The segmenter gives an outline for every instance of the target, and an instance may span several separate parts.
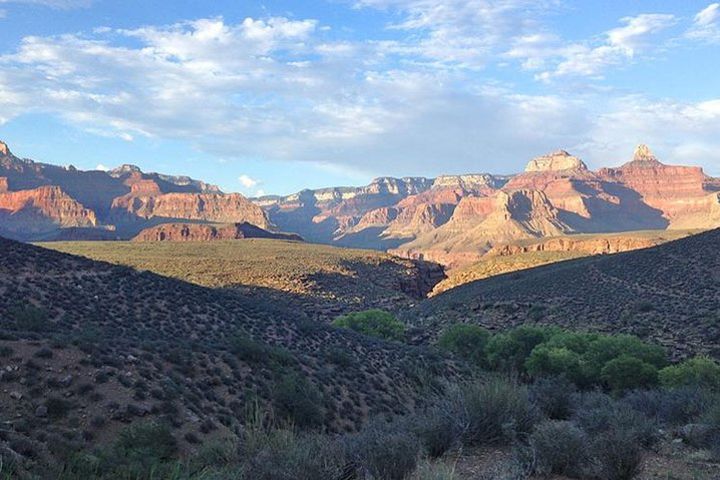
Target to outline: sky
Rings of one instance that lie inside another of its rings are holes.
[[[105,169],[132,162],[146,171],[189,175],[250,196],[291,193],[306,188],[365,184],[377,176],[435,176],[443,174],[519,172],[531,158],[563,147],[594,168],[619,165],[631,159],[635,145],[646,142],[665,163],[702,165],[708,174],[720,176],[720,3],[704,1],[648,0],[267,0],[0,0],[0,136],[17,156],[84,169]]]

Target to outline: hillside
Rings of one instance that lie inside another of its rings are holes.
[[[444,276],[442,268],[432,263],[397,258],[380,252],[339,248],[323,245],[263,239],[247,239],[240,241],[189,242],[175,243],[149,242],[54,242],[43,245],[50,248],[95,259],[133,267],[209,287],[227,287],[252,295],[259,294],[306,313],[309,317],[329,321],[342,313],[370,308],[382,308],[395,311],[406,308],[424,298]]]
[[[503,274],[532,268],[561,261],[593,255],[606,255],[652,247],[699,232],[679,230],[660,230],[654,231],[628,232],[613,234],[582,234],[523,241],[495,247],[478,261],[460,268],[452,269],[447,272],[448,277],[436,285],[430,295],[435,295],[467,283]]]
[[[1,366],[0,415],[3,426],[0,448],[39,463],[49,455],[65,458],[76,450],[113,437],[122,426],[138,421],[161,418],[171,423],[185,450],[207,439],[233,436],[244,416],[255,403],[272,405],[278,415],[288,415],[294,422],[340,430],[353,429],[371,414],[408,411],[419,399],[419,377],[425,378],[428,371],[449,372],[443,361],[416,348],[381,342],[307,321],[301,312],[286,310],[257,293],[251,296],[206,288],[149,273],[98,262],[0,238],[0,316],[3,325],[0,347]],[[302,398],[313,398],[311,408],[302,403]]]
[[[576,329],[588,329],[609,332],[626,332],[657,341],[678,357],[696,353],[707,353],[720,358],[720,256],[717,249],[720,244],[720,230],[714,230],[643,250],[567,261],[503,275],[462,285],[425,301],[406,314],[408,320],[427,326],[431,332],[436,332],[448,323],[467,321],[483,325],[493,330],[504,329],[530,320],[544,324],[554,324]]]

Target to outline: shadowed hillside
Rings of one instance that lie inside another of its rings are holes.
[[[714,230],[652,248],[630,252],[568,261],[469,283],[429,299],[407,314],[408,318],[437,329],[448,323],[462,321],[477,323],[492,329],[504,329],[530,320],[545,324],[555,324],[569,328],[631,333],[660,342],[678,357],[696,352],[709,353],[719,358],[720,322],[720,230]]]
[[[276,302],[291,302],[294,309],[302,310],[310,317],[329,321],[341,313],[372,308],[395,310],[407,307],[420,301],[445,275],[439,266],[426,262],[402,259],[374,251],[345,249],[321,245],[261,239],[246,239],[241,241],[169,243],[157,242],[139,244],[134,242],[84,242],[50,243],[44,246],[68,253],[151,271],[209,287],[228,287],[251,294],[263,291],[263,295],[271,295]]]
[[[0,309],[1,419],[4,426],[0,447],[27,459],[39,461],[49,455],[59,457],[113,437],[122,426],[143,419],[161,419],[171,424],[184,449],[211,438],[234,436],[248,411],[256,404],[272,407],[276,414],[304,427],[353,430],[371,414],[408,412],[418,402],[420,386],[436,372],[448,373],[445,361],[426,350],[378,341],[308,321],[301,312],[281,308],[259,293],[247,296],[231,291],[211,289],[133,269],[98,262],[0,238]]]

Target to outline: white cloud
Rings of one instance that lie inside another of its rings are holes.
[[[16,51],[0,56],[0,124],[25,113],[51,114],[92,133],[129,140],[145,137],[179,140],[231,162],[243,158],[311,162],[348,176],[357,172],[402,175],[487,171],[508,172],[519,170],[531,156],[562,147],[582,153],[601,164],[630,155],[633,143],[644,142],[661,145],[660,150],[688,160],[693,152],[720,152],[716,102],[694,104],[589,93],[568,93],[544,84],[537,94],[520,94],[512,84],[491,82],[477,75],[476,69],[490,61],[518,60],[524,68],[551,78],[574,75],[599,76],[605,68],[626,63],[653,49],[648,40],[674,22],[671,16],[644,15],[624,19],[619,27],[602,34],[597,41],[570,43],[537,25],[530,12],[549,7],[550,1],[536,7],[521,1],[364,0],[361,6],[396,10],[401,20],[391,25],[403,39],[391,41],[329,42],[323,26],[313,19],[265,18],[230,23],[220,18],[201,19],[164,26],[152,26],[131,30],[97,29],[91,33],[25,38]],[[246,174],[237,180],[249,191],[257,191],[259,182]],[[696,160],[720,166],[720,159],[711,154]],[[670,121],[674,114],[679,118],[677,126]]]
[[[95,168],[95,170],[102,171],[108,171],[111,169],[103,164],[98,164]]]
[[[247,189],[251,189],[258,185],[260,182],[257,180],[245,174],[242,174],[238,179],[241,185]]]
[[[390,54],[414,55],[438,64],[462,66],[468,68],[476,68],[483,67],[497,50],[504,47],[511,38],[536,30],[538,22],[537,18],[558,2],[551,0],[357,0],[356,6],[390,9],[400,12],[403,17],[401,22],[391,25],[393,29],[410,32],[410,37],[405,40],[388,44]]]
[[[620,19],[624,25],[605,32],[602,37],[604,41],[599,45],[591,45],[580,43],[562,45],[557,37],[550,36],[531,38],[532,42],[520,43],[508,52],[509,56],[522,59],[526,68],[542,69],[549,63],[554,63],[553,67],[538,74],[537,78],[544,80],[566,76],[600,76],[607,67],[622,65],[633,60],[638,54],[646,52],[656,46],[653,41],[654,35],[672,26],[676,21],[675,16],[668,14],[642,14],[634,17],[627,17]]]
[[[696,15],[692,27],[685,33],[688,38],[716,43],[720,43],[720,3],[712,3]]]

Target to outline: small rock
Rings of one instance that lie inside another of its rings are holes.
[[[48,410],[46,406],[42,405],[40,407],[39,405],[35,411],[35,416],[38,417],[43,418],[47,416]]]
[[[60,380],[60,384],[64,387],[66,388],[70,386],[72,384],[73,380],[74,379],[72,375],[67,375]]]
[[[23,395],[19,392],[15,391],[13,391],[10,393],[10,397],[13,399],[18,400],[22,399]]]

